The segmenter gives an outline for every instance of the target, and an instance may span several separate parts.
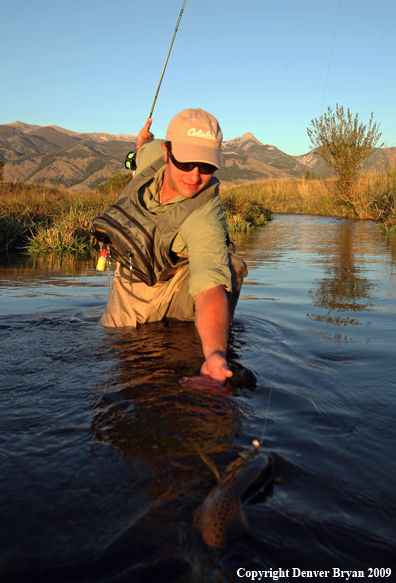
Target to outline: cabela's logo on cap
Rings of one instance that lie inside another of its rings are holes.
[[[216,141],[216,136],[208,130],[206,133],[201,130],[196,130],[195,128],[191,128],[187,133],[188,137],[194,136],[192,137],[197,137],[214,141]]]

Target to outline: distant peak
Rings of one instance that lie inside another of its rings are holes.
[[[256,142],[254,143],[262,145],[260,141],[250,132],[245,132],[240,138],[236,138],[236,140],[238,140],[242,142],[251,141]]]
[[[224,148],[225,152],[233,151],[245,154],[248,151],[253,147],[258,146],[264,146],[251,132],[246,132],[240,137],[235,138],[224,142]]]
[[[27,133],[30,131],[35,129],[39,129],[41,126],[33,124],[28,124],[20,121],[16,121],[8,124],[4,124],[13,127],[25,133]]]

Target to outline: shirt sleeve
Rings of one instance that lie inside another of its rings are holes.
[[[164,155],[161,144],[165,141],[163,140],[156,139],[151,142],[142,145],[137,154],[136,162],[137,166],[136,171],[136,175],[143,171],[147,167],[149,166],[161,156]]]
[[[227,231],[224,214],[219,196],[215,196],[188,216],[182,225],[172,247],[172,251],[188,254],[190,274],[189,289],[190,293],[194,299],[198,293],[208,290],[222,284],[227,291],[231,291],[231,274],[229,266],[228,249],[226,241]]]

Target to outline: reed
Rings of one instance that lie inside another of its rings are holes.
[[[0,183],[0,250],[8,252],[24,249],[30,252],[73,252],[84,253],[93,249],[96,243],[91,233],[93,219],[105,211],[116,199],[129,180],[129,178],[122,175],[111,177],[105,186],[99,188],[95,191],[79,192],[62,191],[54,188],[18,183]],[[250,231],[256,226],[265,224],[271,217],[269,210],[255,197],[243,200],[230,194],[223,198],[227,224],[230,231]]]
[[[244,200],[255,200],[262,205],[261,207],[272,213],[289,214],[317,214],[328,215],[331,205],[329,199],[331,198],[329,181],[308,179],[270,179],[262,182],[254,183],[222,189],[222,197],[232,196],[237,199]]]
[[[92,209],[80,204],[65,208],[61,208],[59,212],[51,221],[44,224],[40,224],[28,238],[28,247],[32,251],[79,252],[88,251],[92,246],[92,237],[90,233],[92,220],[99,214]]]
[[[388,157],[387,170],[380,169],[380,171],[367,176],[367,182],[365,188],[368,193],[368,197],[373,201],[372,205],[375,212],[375,217],[379,222],[380,226],[388,232],[396,233],[396,151],[389,149]]]

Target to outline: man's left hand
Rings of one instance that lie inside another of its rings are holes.
[[[154,140],[154,136],[150,129],[152,123],[152,119],[150,118],[149,118],[142,129],[139,133],[137,138],[137,142],[136,149],[139,150],[141,146],[145,144],[145,143],[149,143]]]

